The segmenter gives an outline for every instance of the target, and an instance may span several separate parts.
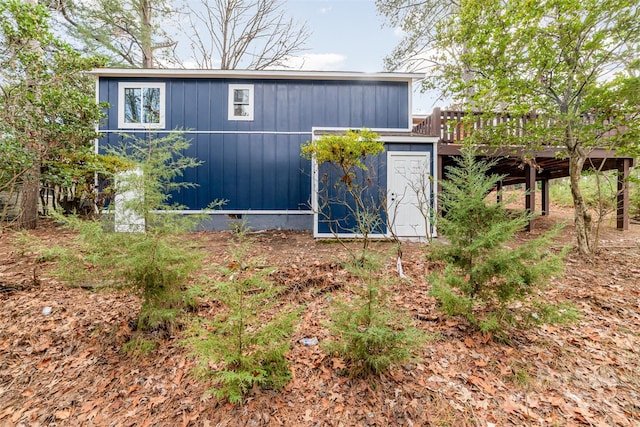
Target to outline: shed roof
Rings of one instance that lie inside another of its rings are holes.
[[[99,68],[91,71],[93,75],[103,77],[178,78],[199,78],[222,79],[234,78],[241,79],[283,79],[306,80],[349,80],[372,81],[401,81],[412,82],[422,80],[425,75],[420,73],[410,73],[380,72],[374,73],[339,71],[310,71],[288,70],[215,70],[193,69],[156,69],[124,68]]]

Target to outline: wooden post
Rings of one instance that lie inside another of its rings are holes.
[[[525,169],[525,189],[526,193],[525,198],[525,205],[526,211],[531,213],[535,212],[535,196],[536,174],[536,168],[526,164]],[[532,230],[532,221],[530,221],[526,228],[527,232]]]
[[[544,178],[541,182],[541,215],[545,216],[549,215],[550,210],[549,189],[549,178]]]
[[[630,165],[630,159],[626,158],[617,160],[618,175],[617,186],[617,229],[622,230],[629,230],[629,186],[628,181]]]
[[[446,109],[443,113],[442,111],[440,119],[442,128],[441,132],[442,138],[445,142],[450,143],[448,142],[453,142],[453,134],[449,135],[449,133],[447,121],[449,113]]]
[[[501,179],[497,184],[496,189],[497,190],[496,201],[498,204],[502,202],[502,198],[503,182]]]
[[[435,136],[438,137],[443,138],[443,135],[441,133],[441,110],[439,107],[435,107],[432,113],[431,120],[431,136]]]
[[[437,169],[436,183],[437,187],[437,195],[441,194],[442,190],[441,182],[444,178],[444,165],[443,165],[445,156],[438,155],[438,160],[436,169]],[[442,209],[441,205],[437,202],[437,214],[442,216]]]

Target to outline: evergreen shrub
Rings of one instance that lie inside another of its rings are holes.
[[[226,279],[215,282],[210,295],[224,307],[214,320],[200,319],[194,322],[186,343],[200,362],[197,372],[202,378],[212,378],[216,385],[209,392],[220,399],[226,399],[232,403],[241,403],[246,395],[255,387],[267,389],[281,389],[292,378],[286,354],[290,347],[290,337],[298,312],[290,307],[278,307],[277,314],[269,317],[278,301],[277,297],[283,289],[273,283],[269,276],[271,269],[261,266],[249,253],[253,244],[245,229],[236,231],[235,240],[230,250],[231,260],[221,271]]]
[[[376,254],[369,252],[365,258],[348,262],[344,267],[359,281],[349,288],[355,292],[355,297],[349,301],[345,298],[337,298],[330,314],[331,321],[328,326],[333,338],[325,346],[327,353],[340,355],[345,361],[349,375],[353,377],[363,377],[380,374],[389,370],[392,366],[415,359],[420,346],[426,340],[426,335],[414,326],[409,316],[401,310],[393,306],[388,300],[390,280],[381,273],[380,257]]]
[[[454,166],[447,168],[446,179],[441,181],[440,206],[443,213],[438,222],[439,233],[447,242],[434,243],[430,249],[430,256],[434,259],[445,261],[446,267],[441,271],[433,273],[429,278],[432,285],[432,295],[436,297],[442,309],[447,315],[462,315],[473,325],[482,331],[502,335],[511,328],[549,321],[558,321],[575,317],[575,312],[567,306],[559,306],[545,302],[543,291],[552,277],[562,273],[563,259],[567,249],[553,249],[554,240],[561,228],[557,227],[539,237],[518,245],[514,238],[517,232],[522,231],[532,217],[531,213],[515,213],[507,210],[506,205],[509,201],[505,199],[498,203],[488,201],[487,196],[503,177],[488,173],[494,162],[476,159],[476,151],[471,148],[465,148]]]

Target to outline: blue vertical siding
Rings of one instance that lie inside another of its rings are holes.
[[[275,85],[271,85],[267,86],[260,86],[254,89],[254,101],[255,105],[254,116],[254,124],[256,128],[268,131],[272,131],[276,129],[277,111],[277,100],[276,96],[277,92]],[[258,114],[255,112],[261,112]]]
[[[300,157],[300,145],[305,142],[305,137],[300,135],[252,134],[229,134],[223,135],[191,134],[184,135],[191,138],[192,144],[185,154],[200,159],[209,158],[201,166],[186,171],[182,181],[200,184],[197,188],[184,189],[180,192],[173,194],[172,201],[185,206],[189,209],[203,209],[214,200],[226,200],[225,210],[308,210],[311,184],[310,177],[310,162]]]
[[[406,130],[409,122],[409,86],[404,82],[335,81],[207,79],[170,79],[100,78],[100,100],[109,102],[108,121],[100,128],[117,130],[117,95],[118,82],[164,82],[166,86],[166,129],[187,128],[202,131],[310,131],[312,127],[394,128]],[[254,84],[254,121],[228,121],[227,105],[229,84]]]
[[[352,210],[355,206],[353,198],[346,190],[346,186],[340,181],[341,174],[337,167],[326,163],[319,166],[319,198],[318,231],[322,233],[329,233],[362,234],[358,228],[357,221]],[[378,226],[369,232],[383,235],[386,231],[385,212],[381,205],[385,197],[386,179],[386,153],[371,157],[365,160],[369,171],[364,172],[358,171],[353,184],[359,188],[356,192],[361,195],[364,204],[369,213],[380,218]]]
[[[199,187],[182,190],[171,199],[189,209],[202,209],[215,199],[227,200],[224,210],[308,210],[311,196],[310,161],[300,158],[300,146],[308,140],[314,127],[334,127],[407,129],[409,122],[409,85],[405,82],[394,82],[273,79],[139,78],[123,78],[101,77],[99,83],[100,100],[109,102],[107,119],[100,129],[109,131],[101,140],[101,150],[107,145],[119,143],[117,102],[119,82],[164,82],[166,86],[165,132],[178,129],[185,130],[185,135],[193,143],[186,153],[205,162],[196,169],[186,171],[183,181],[198,183]],[[254,121],[228,121],[228,84],[254,84]],[[157,130],[156,135],[163,136],[163,130]],[[127,132],[136,135],[144,135],[143,132]]]

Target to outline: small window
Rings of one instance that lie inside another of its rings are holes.
[[[165,128],[165,83],[130,83],[120,82],[118,94],[118,128]]]
[[[254,101],[253,85],[229,85],[229,99],[228,120],[246,120],[248,121],[253,120],[254,112]]]

